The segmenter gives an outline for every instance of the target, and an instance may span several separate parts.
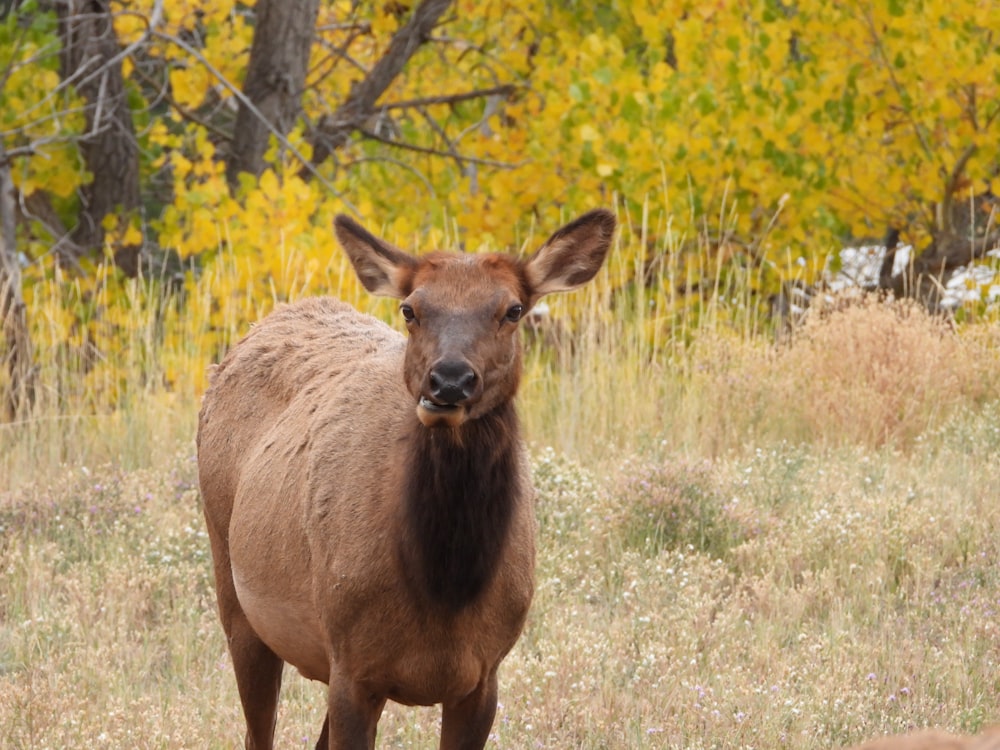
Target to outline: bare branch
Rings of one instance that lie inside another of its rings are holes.
[[[942,200],[940,205],[938,224],[939,229],[947,233],[953,232],[952,210],[954,194],[957,190],[969,160],[977,152],[977,146],[970,143],[959,157],[947,179]]]
[[[146,31],[135,41],[104,61],[99,66],[88,72],[87,66],[82,66],[65,76],[59,83],[40,104],[44,103],[71,86],[78,89],[88,84],[99,75],[103,75],[105,70],[115,65],[119,65],[125,58],[131,56],[135,50],[145,45],[152,36],[153,32],[162,20],[163,8],[163,0],[155,0],[152,12],[148,17],[140,12],[127,10],[118,11],[118,15],[131,15],[141,19],[146,25]],[[101,14],[87,13],[80,13],[75,15],[75,20],[84,21],[99,18]]]
[[[324,25],[317,28],[316,41],[328,54],[317,62],[308,72],[308,76],[312,76],[331,60],[330,71],[322,73],[324,77],[335,68],[339,60],[345,60],[367,75],[368,71],[361,64],[348,54],[348,49],[355,39],[371,32],[370,22],[364,22],[339,25]],[[352,32],[340,45],[334,45],[322,37],[322,32],[331,29],[348,29]]]
[[[53,112],[21,125],[11,130],[0,131],[0,138],[11,138],[17,135],[28,137],[31,130],[49,121],[64,118],[68,115],[86,112],[88,106],[81,106],[61,110]],[[32,142],[36,146],[41,143],[45,143],[78,139],[81,135],[75,134],[37,138]]]
[[[36,191],[27,196],[19,192],[17,210],[19,221],[36,221],[51,237],[49,253],[54,253],[62,263],[78,272],[83,272],[79,260],[87,251],[73,241],[71,231],[66,228],[51,202],[49,194],[43,191]]]
[[[508,95],[514,92],[517,87],[512,84],[504,84],[494,87],[459,93],[426,97],[382,104],[378,106],[378,110],[388,110],[418,107],[442,104],[451,104],[474,99],[483,98],[491,96]]]
[[[882,37],[879,33],[869,6],[867,10],[863,11],[864,18],[868,26],[872,41],[893,88],[899,98],[905,118],[917,137],[926,156],[933,160],[936,154],[927,139],[926,135],[915,118],[911,107],[905,106],[909,97],[896,76],[894,67],[885,48]]]
[[[232,134],[223,130],[212,123],[196,115],[178,102],[170,93],[167,82],[159,83],[137,67],[133,70],[141,80],[156,90],[157,100],[161,99],[180,114],[182,118],[199,126],[223,141],[228,141],[232,138]]]
[[[455,144],[448,136],[445,130],[430,114],[424,107],[417,107],[416,110],[424,119],[445,145],[448,152],[459,164],[460,167],[464,167],[462,159],[455,146]]]
[[[7,150],[0,150],[0,169],[7,168],[16,159],[23,156],[29,156],[34,155],[37,151],[36,144],[26,146],[14,148]]]
[[[421,146],[391,139],[380,136],[373,132],[358,127],[359,132],[366,137],[391,146],[424,154],[452,158],[459,162],[464,162],[504,169],[515,169],[529,162],[525,161],[513,163],[456,154],[452,152]]]
[[[351,132],[360,128],[376,109],[375,104],[420,46],[426,42],[433,28],[451,5],[452,0],[423,0],[413,13],[407,23],[396,32],[385,54],[362,81],[354,86],[346,99],[331,116],[323,118],[318,124],[314,139],[313,165],[319,165],[336,150],[344,145]]]
[[[411,172],[423,185],[428,194],[429,198],[434,199],[434,189],[429,179],[415,167],[400,160],[385,156],[378,156],[376,157],[361,157],[351,160],[346,166],[351,166],[367,162],[385,162]]]

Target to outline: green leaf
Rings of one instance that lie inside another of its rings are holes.
[[[627,122],[635,124],[641,123],[644,117],[645,113],[644,107],[638,102],[634,96],[630,95],[625,97],[620,109],[621,117]]]
[[[611,85],[614,80],[615,74],[611,68],[607,67],[603,67],[593,71],[593,78],[604,85]]]

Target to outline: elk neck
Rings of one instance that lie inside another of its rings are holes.
[[[473,603],[493,579],[503,556],[513,516],[524,494],[517,417],[513,404],[509,400],[492,411],[457,428],[428,428],[416,423],[410,440],[403,497],[406,532],[401,553],[402,562],[418,592],[436,605],[442,605],[454,613]]]

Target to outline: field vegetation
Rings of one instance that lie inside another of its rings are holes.
[[[956,327],[914,305],[864,298],[831,301],[780,341],[754,332],[743,305],[723,299],[661,341],[641,334],[648,304],[638,289],[631,307],[608,314],[609,279],[605,274],[591,289],[553,306],[561,333],[532,339],[520,408],[531,443],[540,527],[537,596],[525,634],[503,667],[493,747],[509,748],[831,748],[880,734],[931,725],[972,732],[997,719],[1000,663],[1000,389],[995,327],[985,323]],[[199,379],[163,389],[159,376],[176,357],[207,366],[213,353],[147,345],[172,308],[137,284],[128,329],[134,332],[115,383],[88,381],[78,361],[53,362],[41,375],[77,383],[76,412],[43,398],[32,417],[0,428],[0,746],[14,748],[231,748],[241,744],[242,718],[214,601],[207,541],[200,512],[193,441]],[[277,730],[281,747],[312,747],[322,722],[324,690],[288,671]],[[436,741],[437,710],[389,707],[381,725],[381,747],[428,748]],[[120,389],[117,409],[92,408],[102,387]],[[184,314],[193,326],[199,315],[197,288]],[[381,302],[361,304],[381,315]]]
[[[492,748],[834,749],[879,734],[932,725],[969,733],[1000,720],[1000,337],[997,302],[1000,109],[1000,3],[982,0],[552,2],[548,0],[361,2],[354,0],[5,0],[0,16],[0,748],[238,748],[244,723],[215,602],[197,484],[194,431],[210,365],[277,303],[330,293],[398,325],[394,302],[368,298],[333,240],[333,216],[346,212],[402,248],[531,252],[555,228],[592,207],[614,208],[621,227],[605,270],[585,290],[548,300],[548,316],[531,324],[520,406],[539,492],[537,595],[525,633],[504,665]],[[324,690],[288,671],[277,729],[280,747],[312,747],[323,721]],[[878,293],[829,294],[844,247],[911,254],[894,275],[891,261],[864,282]],[[434,747],[438,710],[389,707],[381,725],[381,748]],[[805,317],[776,315],[798,291],[814,295]],[[946,285],[959,304],[941,310]]]

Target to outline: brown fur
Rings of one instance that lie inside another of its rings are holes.
[[[850,750],[1000,750],[1000,726],[994,726],[975,736],[956,735],[936,729],[927,729],[904,735],[882,737],[857,746]]]
[[[246,721],[246,747],[271,748],[283,663],[291,663],[306,677],[328,683],[328,709],[318,748],[372,748],[384,702],[443,706],[441,749],[482,748],[488,735],[496,708],[497,668],[520,634],[532,596],[534,555],[533,493],[512,403],[522,371],[516,319],[545,294],[573,288],[593,278],[608,251],[615,223],[610,213],[597,210],[562,228],[527,262],[504,256],[408,255],[340,216],[336,232],[364,285],[372,292],[399,297],[408,322],[409,338],[333,299],[312,299],[280,308],[250,331],[214,371],[200,414],[198,441],[200,483],[213,556],[220,617],[228,639]]]

